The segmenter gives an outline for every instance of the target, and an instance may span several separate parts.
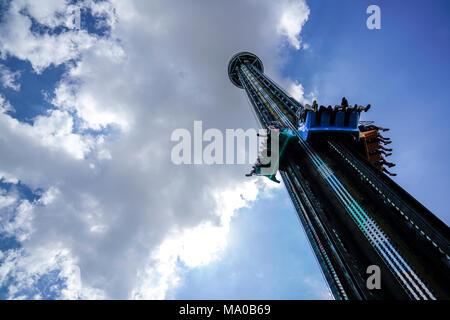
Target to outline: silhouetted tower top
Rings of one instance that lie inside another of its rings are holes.
[[[240,64],[244,63],[248,63],[255,66],[259,71],[264,72],[264,67],[262,62],[259,57],[252,53],[248,52],[241,52],[234,55],[231,59],[229,63],[228,70],[228,75],[230,80],[233,84],[239,88],[243,89],[243,87],[237,73],[237,68],[239,68]]]

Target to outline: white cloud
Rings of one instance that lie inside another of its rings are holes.
[[[27,200],[23,200],[17,208],[16,207],[14,218],[8,221],[5,221],[4,226],[2,229],[3,232],[10,236],[14,236],[19,241],[24,241],[28,238],[32,231],[33,207]]]
[[[293,81],[289,79],[286,82],[289,94],[295,99],[302,104],[309,104],[311,105],[313,101],[317,99],[317,90],[313,91],[306,95],[305,94],[303,85],[297,81]]]
[[[5,173],[0,171],[0,181],[1,179],[3,183],[8,183],[17,184],[19,182],[17,178],[16,177],[9,175],[11,174]]]
[[[304,89],[302,84],[297,82],[292,82],[289,88],[289,92],[293,98],[297,100],[298,102],[303,103],[305,102],[304,95]]]
[[[0,210],[13,204],[17,201],[17,198],[11,195],[7,195],[5,191],[5,190],[0,189]]]
[[[288,1],[284,3],[281,12],[278,25],[278,31],[281,35],[286,36],[290,44],[298,50],[300,49],[301,45],[301,41],[299,37],[302,29],[307,20],[309,16],[310,10],[305,1],[301,0],[296,0],[292,1]]]
[[[111,99],[105,100],[104,96],[99,94],[91,89],[84,86],[80,87],[76,82],[73,82],[74,79],[81,78],[85,81],[92,78],[96,79],[98,77],[95,73],[95,69],[99,66],[91,65],[87,65],[81,61],[70,73],[71,76],[69,81],[62,81],[55,91],[55,97],[52,102],[56,106],[69,111],[76,111],[78,116],[83,120],[82,127],[99,130],[109,125],[116,125],[120,126],[121,130],[126,131],[129,127],[129,106],[121,105]],[[99,53],[97,58],[103,59],[109,55],[113,62],[119,56],[124,55],[120,50],[116,50],[117,55],[114,54],[116,48],[114,44],[109,44],[108,48],[100,48],[105,54]],[[101,47],[104,42],[95,45]],[[114,78],[106,81],[115,82]]]
[[[54,110],[49,112],[49,116],[38,116],[35,120],[33,125],[22,123],[4,113],[0,113],[0,125],[4,134],[19,136],[23,139],[27,140],[35,145],[46,146],[49,150],[61,150],[72,156],[76,159],[83,159],[86,154],[90,151],[94,144],[94,140],[88,136],[81,136],[73,133],[73,118],[65,111]]]
[[[179,280],[178,269],[179,262],[188,267],[193,268],[205,265],[215,260],[220,258],[220,253],[226,248],[229,229],[232,216],[241,208],[248,207],[250,203],[256,200],[258,194],[261,190],[259,186],[260,180],[252,180],[241,184],[232,190],[218,191],[214,194],[219,205],[215,213],[220,219],[219,223],[215,224],[208,221],[193,228],[176,231],[162,243],[154,253],[151,258],[150,266],[139,272],[142,279],[141,284],[132,292],[132,297],[136,299],[161,299],[165,298],[166,291],[177,284]],[[263,183],[264,188],[272,188]]]
[[[50,289],[54,297],[64,299],[100,299],[105,298],[101,291],[82,284],[79,268],[69,248],[65,248],[61,242],[53,242],[46,245],[39,244],[31,250],[23,248],[11,249],[0,253],[0,285],[6,285],[9,299],[42,299],[41,293],[37,292],[37,282],[43,277],[54,271],[58,273],[58,278],[64,282],[64,286],[60,289],[55,283]],[[18,242],[24,243],[33,233],[33,221],[36,217],[35,212],[36,208],[49,205],[55,200],[59,193],[59,189],[51,188],[37,201],[31,204],[28,200],[21,200],[17,207],[18,198],[12,191],[8,192],[4,191],[0,194],[0,210],[3,209],[0,221],[0,232],[9,236],[14,236]],[[4,211],[9,208],[14,210]]]
[[[4,96],[0,94],[0,113],[11,112],[15,112],[15,110],[11,105],[9,102],[10,101],[5,100]]]
[[[21,13],[21,8],[28,7],[28,13],[46,26],[70,25],[71,11],[62,1],[48,1],[40,7],[30,1],[21,0],[12,3],[0,28],[0,49],[3,55],[8,54],[29,61],[37,73],[52,65],[57,65],[76,58],[56,88],[53,103],[56,109],[35,118],[32,124],[20,122],[5,113],[5,106],[0,114],[0,149],[5,151],[0,158],[0,171],[35,189],[46,190],[39,202],[25,202],[21,213],[16,209],[17,223],[9,229],[22,237],[21,249],[7,253],[5,262],[0,268],[0,282],[13,279],[9,286],[10,298],[35,297],[36,279],[54,270],[60,270],[59,279],[65,279],[68,288],[56,293],[62,298],[164,298],[180,277],[177,260],[189,267],[201,266],[218,258],[225,247],[231,219],[238,209],[249,205],[264,187],[264,183],[244,180],[243,175],[249,168],[234,166],[175,166],[170,163],[170,134],[176,128],[191,128],[194,120],[203,120],[205,126],[220,128],[249,128],[255,125],[241,91],[232,86],[225,73],[229,58],[238,51],[250,50],[262,57],[268,71],[276,69],[277,49],[285,36],[272,16],[279,6],[273,1],[242,1],[231,6],[225,2],[177,3],[177,11],[165,2],[131,1],[117,1],[81,4],[91,7],[96,14],[105,16],[112,32],[106,37],[94,36],[83,30],[70,30],[58,35],[38,34],[30,32],[30,19]],[[84,133],[89,129],[100,130],[97,135]],[[299,31],[294,28],[290,31],[297,39]]]
[[[89,34],[85,31],[75,29],[73,22],[78,9],[84,7],[82,2],[78,5],[68,5],[66,0],[43,0],[38,2],[30,0],[18,0],[10,2],[9,9],[5,14],[4,21],[0,30],[0,52],[4,58],[7,54],[15,56],[20,59],[30,61],[35,71],[39,73],[51,65],[56,66],[78,57],[81,52],[91,47],[97,39],[97,37]],[[56,35],[45,33],[41,34],[31,31],[32,21],[30,15],[40,24],[50,28],[54,28],[58,26],[68,27],[69,30]]]
[[[98,289],[94,289],[81,282],[80,270],[76,263],[69,250],[62,247],[57,243],[50,247],[45,247],[35,248],[31,254],[22,249],[11,250],[7,251],[0,266],[0,283],[5,283],[9,278],[14,280],[8,285],[8,298],[13,299],[38,299],[42,298],[35,288],[39,280],[44,276],[52,272],[58,272],[58,277],[64,281],[64,286],[61,288],[55,285],[51,286],[46,294],[51,293],[57,298],[64,299],[100,299],[105,298]]]
[[[6,66],[0,64],[0,82],[4,88],[9,88],[19,92],[20,88],[20,83],[18,83],[19,78],[20,76],[20,72],[13,72],[9,70]]]

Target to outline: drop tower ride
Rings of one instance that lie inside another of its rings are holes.
[[[429,300],[450,298],[450,270],[449,227],[387,176],[393,174],[385,168],[395,166],[383,157],[389,155],[389,138],[382,137],[381,132],[388,130],[376,126],[372,123],[359,121],[359,114],[371,107],[349,106],[345,97],[340,105],[333,107],[319,106],[316,102],[311,106],[301,104],[290,96],[264,73],[263,63],[256,55],[242,51],[231,58],[228,68],[228,75],[232,83],[239,88],[244,89],[261,126],[266,129],[277,128],[283,134],[293,137],[293,141],[281,157],[279,170],[282,178],[333,296],[338,300],[357,299],[404,299]],[[366,284],[370,275],[370,266],[378,266],[380,271],[381,288],[372,288]]]

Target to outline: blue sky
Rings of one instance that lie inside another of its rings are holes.
[[[230,84],[225,71],[229,57],[239,51],[248,50],[260,55],[270,75],[289,89],[289,84],[302,83],[305,100],[315,96],[320,104],[336,104],[346,95],[348,102],[374,106],[364,117],[392,130],[386,134],[393,140],[396,181],[446,223],[450,222],[446,201],[449,174],[448,161],[450,98],[447,78],[450,71],[450,5],[448,1],[305,1],[299,0],[263,1],[257,6],[251,1],[242,1],[236,9],[224,3],[196,4],[178,4],[176,9],[165,3],[138,1],[42,1],[40,7],[27,0],[18,0],[1,7],[0,34],[1,72],[9,77],[0,86],[0,220],[0,298],[70,298],[283,299],[323,299],[328,297],[328,289],[286,191],[282,188],[269,188],[245,179],[248,166],[177,167],[170,164],[170,134],[174,128],[191,128],[193,120],[203,120],[206,127],[226,128],[253,127],[255,123],[243,92]],[[381,30],[368,30],[366,8],[373,3],[381,7]],[[305,25],[287,30],[280,28],[281,16],[293,13]],[[81,30],[74,30],[71,21],[73,8],[81,7],[82,18]],[[297,49],[285,32],[301,40],[303,48]],[[236,15],[232,25],[226,14]]]
[[[250,208],[241,209],[231,225],[230,242],[220,261],[211,263],[207,266],[187,271],[180,287],[173,293],[175,298],[182,299],[321,299],[328,298],[328,291],[320,270],[288,196],[284,189],[279,189],[270,197],[259,197],[254,205]]]

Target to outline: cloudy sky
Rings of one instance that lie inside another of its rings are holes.
[[[174,165],[171,161],[171,133],[178,128],[193,129],[194,120],[202,120],[204,128],[257,128],[244,93],[231,84],[225,72],[230,56],[245,49],[261,57],[267,73],[302,103],[317,97],[322,104],[337,104],[344,94],[351,102],[375,106],[365,117],[391,129],[398,182],[448,224],[450,219],[445,200],[449,174],[447,162],[449,139],[448,123],[450,94],[448,90],[450,17],[449,1],[408,1],[339,1],[268,0],[222,1],[130,1],[0,0],[0,299],[98,299],[179,299],[190,298],[329,299],[329,292],[283,186],[243,177],[249,166],[233,165]],[[366,8],[373,2],[381,5],[382,30],[368,30]]]

